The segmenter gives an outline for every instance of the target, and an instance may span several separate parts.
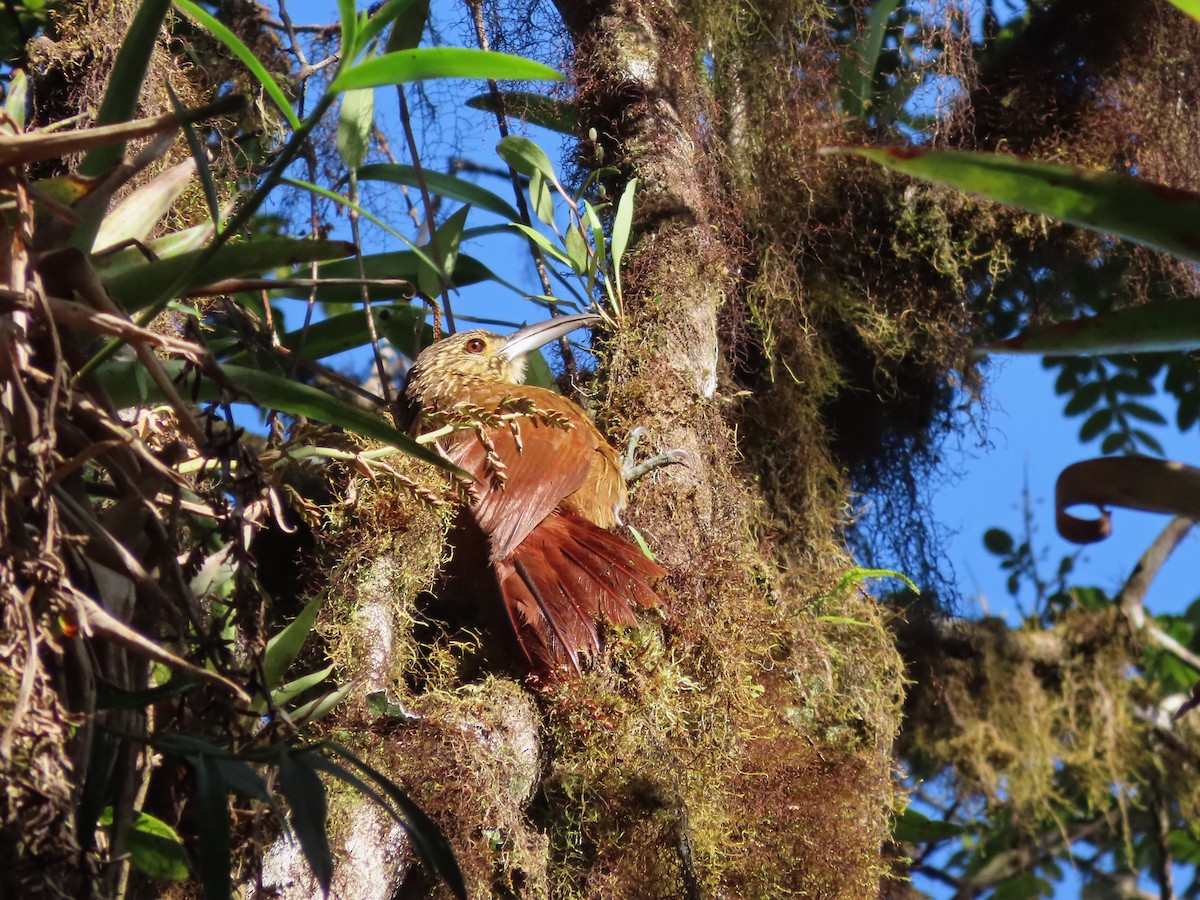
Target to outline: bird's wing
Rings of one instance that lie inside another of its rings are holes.
[[[472,489],[471,513],[488,539],[492,560],[506,559],[531,531],[584,482],[596,456],[599,435],[576,404],[548,390],[522,386],[519,396],[531,398],[539,411],[567,416],[576,424],[568,429],[547,422],[543,416],[516,417],[504,425],[456,432],[445,451],[450,460],[479,479]]]

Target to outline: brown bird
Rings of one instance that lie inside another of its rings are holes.
[[[528,354],[550,341],[599,319],[587,314],[550,319],[505,336],[481,330],[464,331],[431,345],[418,356],[408,375],[403,394],[414,434],[434,428],[446,431],[437,441],[446,458],[476,477],[464,522],[465,546],[482,536],[491,580],[503,599],[501,619],[508,623],[528,666],[545,676],[568,665],[578,672],[580,652],[599,648],[598,622],[636,626],[633,605],[656,606],[659,601],[649,582],[666,573],[630,542],[612,532],[628,499],[621,458],[576,403],[550,390],[523,384]],[[479,559],[473,566],[476,577],[484,564]],[[472,563],[458,559],[459,572]]]

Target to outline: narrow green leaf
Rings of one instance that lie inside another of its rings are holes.
[[[170,83],[165,84],[174,111],[180,119],[181,127],[187,141],[196,172],[200,180],[210,216],[214,222],[220,221],[221,209],[215,185],[209,165],[208,152],[189,117],[190,111],[180,102]]]
[[[290,717],[295,724],[300,725],[308,724],[324,717],[357,686],[357,682],[351,681],[334,690],[299,707],[290,713]]]
[[[259,406],[336,425],[346,430],[387,443],[414,457],[469,479],[470,475],[450,464],[440,456],[391,426],[375,413],[350,404],[316,388],[247,367],[224,365],[222,370],[226,378],[246,392]],[[136,405],[138,401],[138,387],[135,374],[142,367],[132,362],[109,362],[97,370],[97,376],[113,401],[120,408]],[[220,402],[224,399],[221,387],[210,378],[202,378],[190,384],[184,392],[202,402]],[[185,372],[185,364],[174,359],[161,363],[170,378],[177,379]],[[153,397],[155,388],[151,386],[148,393]]]
[[[269,690],[274,690],[281,682],[284,674],[298,655],[303,645],[311,632],[324,599],[324,595],[318,595],[309,601],[299,615],[281,631],[268,640],[263,659],[263,668],[265,687]]]
[[[20,69],[14,69],[10,78],[4,102],[4,112],[16,125],[19,130],[23,130],[26,123],[26,109],[29,81],[24,71]]]
[[[434,236],[442,262],[442,276],[448,286],[452,281],[458,258],[460,244],[470,207],[464,206],[451,215],[437,230]]]
[[[209,757],[214,769],[218,772],[223,783],[228,790],[236,791],[246,797],[266,802],[271,802],[270,793],[264,780],[245,762],[239,759],[233,758]]]
[[[196,226],[143,242],[143,246],[150,251],[150,256],[160,259],[171,257],[197,249],[205,245],[215,232],[213,222],[209,220]],[[121,272],[144,266],[148,263],[148,256],[140,247],[127,247],[119,251],[91,257],[93,266],[108,277],[112,277]]]
[[[544,177],[540,171],[534,169],[529,182],[529,193],[536,217],[549,227],[554,228],[554,208],[553,195]]]
[[[134,118],[149,63],[157,44],[158,34],[170,5],[170,0],[144,0],[138,6],[134,17],[117,53],[94,125],[101,126],[126,122]],[[125,142],[116,142],[90,150],[76,172],[83,177],[94,177],[106,173],[119,161],[125,151]]]
[[[244,43],[230,30],[192,0],[174,0],[175,5],[188,16],[210,32],[216,39],[225,44],[252,74],[285,117],[293,130],[300,130],[301,123],[284,92],[275,80]]]
[[[466,103],[469,107],[493,113],[501,113],[547,129],[573,137],[578,137],[580,132],[577,107],[571,103],[557,101],[544,95],[528,92],[501,92],[498,97],[489,92],[468,99]]]
[[[429,15],[430,0],[417,0],[396,16],[395,23],[386,44],[386,52],[393,52],[414,49],[420,44]]]
[[[1200,261],[1200,195],[1130,177],[994,154],[948,151],[924,151],[908,148],[873,149],[865,148],[840,148],[831,152],[845,152],[862,156],[899,172],[954,187],[980,196],[1168,252],[1184,259]]]
[[[515,208],[496,194],[473,183],[457,177],[426,170],[422,172],[428,191],[433,194],[493,212],[508,220],[518,220],[519,216]],[[359,181],[373,180],[418,187],[420,183],[414,166],[387,163],[366,165],[358,171]]]
[[[846,113],[857,118],[863,117],[867,111],[874,92],[874,82],[890,16],[900,4],[900,0],[879,0],[874,5],[865,28],[859,32],[850,48],[842,57],[840,66],[839,89],[843,107]]]
[[[517,135],[509,135],[499,140],[495,150],[502,160],[519,173],[531,178],[535,172],[540,173],[550,184],[559,185],[553,165],[545,152],[535,143],[527,138]]]
[[[303,189],[327,198],[355,212],[359,215],[375,224],[407,246],[427,265],[434,267],[433,261],[414,243],[406,236],[395,229],[384,220],[375,215],[343,196],[323,187],[299,179],[285,178],[283,182]]]
[[[358,63],[337,76],[329,88],[332,93],[356,88],[377,87],[440,78],[468,78],[530,80],[562,80],[562,75],[548,66],[517,56],[468,48],[440,47],[436,48],[418,48],[393,52]]]
[[[515,222],[510,225],[524,234],[552,257],[565,265],[570,266],[570,259],[547,238],[535,229],[520,223]]]
[[[415,0],[387,0],[367,21],[360,29],[358,33],[358,43],[361,48],[367,49],[372,41],[390,24],[399,16],[404,15],[408,7],[413,4]]]
[[[983,349],[982,353],[1023,353],[1103,355],[1146,352],[1172,352],[1200,348],[1200,298],[1189,298],[1184,300],[1153,302],[1100,315],[1026,329],[1014,337]]]
[[[117,304],[127,311],[134,311],[150,305],[176,284],[183,274],[191,271],[191,278],[178,287],[178,294],[226,279],[269,274],[273,270],[317,261],[343,258],[354,252],[353,245],[345,242],[286,238],[273,238],[224,245],[204,260],[203,266],[196,269],[195,262],[211,252],[206,248],[151,262],[112,274],[101,271],[101,278]]]
[[[334,742],[325,742],[322,746],[350,762],[376,784],[397,809],[380,799],[379,795],[354,774],[329,760],[319,757],[320,763],[313,761],[319,768],[356,786],[387,810],[408,834],[418,855],[427,869],[440,877],[457,897],[466,900],[467,895],[465,883],[451,847],[440,829],[395,783],[360,759],[343,746]]]
[[[306,859],[322,891],[328,894],[333,868],[333,863],[326,830],[328,809],[325,788],[312,763],[317,754],[307,749],[285,754],[281,757],[279,767],[279,787],[290,808],[289,821]]]
[[[293,351],[301,350],[304,359],[317,360],[366,345],[371,339],[362,309],[336,314],[309,326],[307,330],[297,329],[282,336],[279,342],[286,348]],[[431,333],[431,329],[424,325],[424,309],[408,304],[373,305],[372,311],[379,333],[409,357],[414,357],[415,353],[410,352],[421,332]],[[226,360],[233,364],[244,364],[250,357],[250,351],[240,350]]]
[[[285,705],[298,696],[326,680],[333,671],[335,665],[331,665],[325,668],[296,679],[272,691],[271,696],[271,702],[277,707]]]
[[[633,178],[625,189],[619,201],[612,229],[611,248],[612,272],[617,288],[618,295],[620,292],[620,273],[623,257],[628,245],[631,234],[634,210],[634,200],[636,192],[637,179]]]
[[[900,580],[914,593],[919,595],[920,591],[916,584],[905,574],[896,570],[853,567],[840,578],[834,592],[839,592],[853,585],[860,584],[867,580],[882,578],[887,578]]]
[[[368,285],[368,293],[371,301],[407,300],[413,298],[421,260],[412,251],[392,251],[384,253],[367,255],[362,258],[367,279],[389,279],[388,283]],[[520,288],[503,282],[486,266],[476,258],[460,252],[452,282],[453,287],[462,287],[491,280],[503,284],[524,295]],[[322,284],[317,287],[317,299],[324,303],[339,304],[350,303],[361,304],[361,294],[357,285],[341,284]],[[352,259],[322,264],[318,272],[318,279],[357,279],[359,275],[356,262]],[[309,289],[283,289],[279,295],[307,300]]]
[[[565,236],[566,251],[573,269],[580,275],[588,272],[591,261],[586,240],[579,225],[573,223],[568,229]]]
[[[374,121],[374,89],[362,89],[346,91],[342,96],[336,143],[340,156],[348,168],[357,169],[365,159],[370,148],[371,129]]]
[[[602,272],[606,270],[607,264],[607,244],[602,223],[596,210],[591,203],[583,200],[586,217],[591,230],[597,261],[597,269]]]
[[[357,57],[359,51],[364,46],[357,41],[358,17],[356,0],[337,0],[339,16],[341,43],[341,59],[348,62]]]
[[[157,175],[134,191],[107,214],[101,223],[93,246],[99,251],[128,240],[143,241],[168,212],[175,201],[189,185],[195,173],[195,159],[189,158]],[[144,261],[145,256],[135,249]]]
[[[229,815],[226,789],[219,770],[207,754],[188,756],[193,768],[196,779],[195,801],[197,805],[195,820],[198,837],[197,852],[197,876],[202,884],[204,900],[228,900],[231,896],[231,874],[232,864]]]

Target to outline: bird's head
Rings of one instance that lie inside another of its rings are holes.
[[[456,333],[433,344],[420,353],[409,372],[404,391],[405,399],[416,407],[428,409],[451,405],[465,386],[475,382],[495,382],[517,384],[524,382],[528,354],[547,343],[576,329],[597,322],[599,317],[590,313],[555,318],[527,326],[512,334],[503,336],[484,330],[474,330]]]

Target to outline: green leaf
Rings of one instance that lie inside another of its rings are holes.
[[[380,795],[360,778],[345,768],[321,757],[314,757],[314,765],[354,786],[380,804],[408,834],[419,857],[427,869],[440,877],[457,897],[466,900],[467,894],[462,875],[449,843],[437,825],[391,780],[361,760],[343,746],[334,742],[325,742],[322,746],[350,762],[376,784],[391,802],[387,803]]]
[[[1104,383],[1100,381],[1089,381],[1079,387],[1064,406],[1064,415],[1069,417],[1078,415],[1092,408],[1100,400],[1104,390]]]
[[[889,578],[901,580],[914,594],[920,594],[920,590],[914,582],[906,575],[896,570],[853,567],[840,578],[832,593],[837,594],[842,592],[850,586],[860,584],[867,580],[882,578]]]
[[[429,16],[429,0],[418,0],[410,4],[406,4],[402,12],[397,16],[386,45],[386,52],[392,52],[413,49],[419,45]]]
[[[435,259],[440,257],[442,265],[442,272],[433,272],[434,289],[425,291],[427,295],[432,296],[441,293],[443,285],[448,286],[452,283],[454,271],[457,265],[459,246],[466,219],[470,210],[470,206],[464,206],[451,215],[437,230],[432,237],[431,242],[436,248],[436,254],[431,254]]]
[[[281,631],[270,639],[267,643],[263,659],[263,676],[267,690],[273,690],[280,684],[285,673],[297,656],[315,624],[316,618],[324,600],[324,595],[318,595],[308,602],[300,614]]]
[[[144,812],[138,812],[134,819],[126,841],[126,848],[133,866],[150,877],[162,881],[178,881],[189,877],[187,854],[179,835],[165,822]],[[110,806],[100,818],[100,824],[109,828],[112,823],[112,811]]]
[[[202,884],[204,900],[228,900],[231,896],[230,874],[232,867],[229,814],[226,789],[219,770],[211,757],[206,754],[188,756],[196,776],[196,788],[193,798],[197,805],[195,820],[198,837],[197,850],[197,876]]]
[[[562,75],[548,66],[517,56],[468,48],[438,47],[395,51],[361,62],[338,75],[328,89],[333,93],[356,88],[376,87],[439,78],[468,78],[530,80],[562,80]]]
[[[1080,426],[1079,437],[1080,442],[1086,442],[1095,438],[1105,431],[1112,425],[1114,417],[1112,409],[1106,407],[1096,411]]]
[[[1189,298],[1184,300],[1152,302],[1113,312],[1049,325],[1030,327],[1014,337],[983,349],[984,353],[1027,353],[1103,355],[1146,352],[1170,352],[1200,348],[1200,298]]]
[[[575,272],[582,274],[589,271],[591,261],[586,240],[579,225],[573,223],[568,229],[565,236],[566,249],[571,265]]]
[[[176,283],[185,272],[192,271],[192,277],[180,287],[179,294],[226,279],[268,274],[274,269],[318,261],[342,258],[354,253],[354,245],[340,241],[273,238],[248,242],[226,244],[221,247],[196,271],[194,264],[210,251],[206,248],[147,263],[143,265],[111,274],[101,271],[100,276],[114,300],[125,310],[134,311],[151,305]]]
[[[1169,0],[1172,4],[1195,20],[1200,21],[1200,0]]]
[[[612,274],[616,283],[618,294],[620,293],[620,272],[623,258],[631,235],[637,179],[633,178],[627,185],[619,201],[613,225],[611,243]]]
[[[998,883],[992,895],[992,900],[1033,900],[1033,898],[1050,897],[1054,892],[1054,887],[1044,879],[1031,872],[1021,872]]]
[[[333,869],[333,863],[326,831],[328,809],[325,788],[312,762],[319,757],[312,751],[306,749],[282,755],[279,764],[279,787],[288,804],[290,811],[289,822],[314,876],[324,892],[328,895]]]
[[[932,841],[943,840],[957,836],[963,832],[962,826],[951,822],[932,819],[910,806],[894,821],[892,837],[895,841],[901,843],[921,843]]]
[[[94,242],[94,247],[98,251],[129,240],[143,241],[168,212],[175,201],[189,185],[195,173],[195,160],[190,158],[167,169],[136,189],[106,215],[101,223]]]
[[[571,265],[570,259],[545,236],[535,229],[520,223],[514,222],[510,226],[520,231],[553,258],[567,266]]]
[[[365,698],[365,703],[368,710],[373,715],[405,721],[421,718],[420,716],[389,700],[386,691],[379,690],[368,693]]]
[[[498,96],[490,92],[467,99],[466,104],[472,108],[497,114],[501,113],[547,129],[573,137],[579,137],[578,111],[574,104],[557,101],[544,95],[528,92],[500,92]]]
[[[409,300],[414,296],[421,260],[413,251],[393,251],[362,256],[363,270],[368,279],[391,279],[390,283],[368,285],[368,295],[372,301]],[[460,252],[451,282],[451,287],[462,287],[487,281],[495,281],[523,294],[520,289],[501,280],[486,266],[476,258]],[[361,304],[361,292],[356,284],[321,284],[316,289],[317,299],[323,303],[336,304],[350,303]],[[359,277],[357,262],[352,259],[321,265],[318,270],[318,279],[355,279]],[[309,288],[297,289],[288,288],[280,291],[278,296],[295,297],[307,300]]]
[[[212,757],[211,761],[226,788],[239,793],[246,797],[266,802],[271,802],[270,793],[264,780],[245,762],[239,759],[231,758]]]
[[[293,130],[300,130],[301,123],[283,91],[275,80],[244,43],[231,31],[214,17],[191,0],[174,0],[175,5],[188,16],[197,22],[211,33],[216,39],[226,45],[251,73],[287,120]]]
[[[1132,438],[1143,446],[1147,452],[1163,456],[1165,455],[1165,450],[1160,442],[1152,435],[1141,429],[1130,429],[1129,433]]]
[[[24,71],[19,68],[12,72],[4,102],[4,112],[20,129],[24,129],[26,122],[26,108],[29,81]]]
[[[203,247],[215,232],[214,223],[210,220],[184,230],[167,234],[144,243],[144,247],[149,250],[153,258],[162,259],[175,256]],[[139,247],[128,247],[114,253],[91,257],[93,266],[106,277],[113,277],[120,272],[148,265],[147,255]]]
[[[540,171],[535,170],[530,177],[529,186],[529,193],[536,217],[549,227],[554,228],[554,207],[553,194],[544,177]]]
[[[997,528],[990,528],[983,534],[983,545],[988,552],[998,556],[1009,556],[1013,551],[1015,546],[1013,538],[1007,531]]]
[[[348,168],[357,169],[365,159],[370,148],[371,129],[374,121],[374,89],[369,89],[347,91],[342,95],[336,143],[340,156]]]
[[[372,41],[390,24],[399,17],[410,15],[410,8],[416,0],[387,0],[367,21],[359,31],[357,41],[359,47],[363,49],[368,48]],[[398,49],[402,48],[388,46],[388,50]]]
[[[333,671],[334,665],[332,664],[325,668],[296,679],[272,691],[271,696],[271,701],[276,707],[283,706],[296,697],[326,680]]]
[[[1164,425],[1168,422],[1160,412],[1144,404],[1126,400],[1119,405],[1119,411],[1133,418],[1154,424]]]
[[[360,49],[364,46],[357,41],[358,17],[356,0],[337,0],[341,41],[341,59],[348,62],[356,57]]]
[[[224,365],[222,370],[226,378],[241,389],[259,406],[336,425],[346,430],[387,443],[414,457],[469,479],[470,475],[450,464],[440,456],[386,423],[376,414],[334,397],[316,388],[247,367]],[[108,362],[97,371],[96,375],[118,408],[137,405],[138,389],[135,373],[142,368],[133,362]],[[202,402],[223,402],[223,389],[210,378],[201,378],[196,382],[187,385],[184,393]],[[186,370],[185,364],[175,359],[161,363],[169,378],[178,379]],[[153,397],[154,389],[152,385],[149,392]]]
[[[284,348],[299,353],[304,359],[318,360],[365,345],[371,341],[363,310],[357,309],[351,312],[335,314],[309,326],[306,333],[302,327],[282,336],[280,342]],[[432,340],[432,330],[424,324],[425,310],[409,304],[373,305],[372,312],[379,333],[411,359]],[[241,350],[228,358],[228,363],[245,364],[251,357],[251,351]],[[279,356],[280,363],[289,364],[287,357]]]
[[[873,6],[872,11],[865,28],[858,33],[852,45],[842,57],[840,66],[839,89],[843,108],[850,116],[861,118],[866,115],[874,92],[875,75],[878,70],[879,60],[891,15],[900,4],[900,0],[879,0]]]
[[[351,681],[340,687],[297,708],[290,713],[293,722],[299,725],[307,724],[323,718],[357,686],[357,682]]]
[[[508,220],[516,220],[521,217],[512,205],[494,193],[458,177],[424,170],[423,175],[427,189],[433,194],[495,213]],[[417,187],[421,184],[415,167],[401,164],[373,164],[362,167],[357,174],[360,181],[372,180],[389,182]]]
[[[602,223],[596,210],[586,199],[583,203],[587,221],[592,233],[593,243],[595,250],[598,270],[604,272],[607,266],[607,252],[606,241]]]
[[[833,151],[857,154],[896,171],[952,187],[1097,231],[1117,236],[1194,261],[1200,261],[1200,195],[1135,178],[995,154],[948,151],[925,151],[908,148],[873,149],[865,148],[839,148]]]
[[[178,117],[201,185],[212,221],[217,222],[221,219],[221,207],[209,164],[208,151],[189,117],[190,111],[180,101],[174,90],[168,82],[165,86],[171,102],[173,110]]]
[[[533,141],[518,135],[509,135],[499,140],[495,150],[502,160],[519,173],[531,178],[535,172],[540,174],[549,182],[557,186],[558,182],[553,165],[545,152]]]
[[[149,63],[157,45],[158,34],[170,5],[170,0],[144,0],[138,6],[128,30],[118,50],[99,111],[94,124],[100,126],[126,122],[134,118]],[[109,171],[123,156],[126,144],[122,141],[104,145],[88,152],[76,173],[84,178],[99,176]]]

